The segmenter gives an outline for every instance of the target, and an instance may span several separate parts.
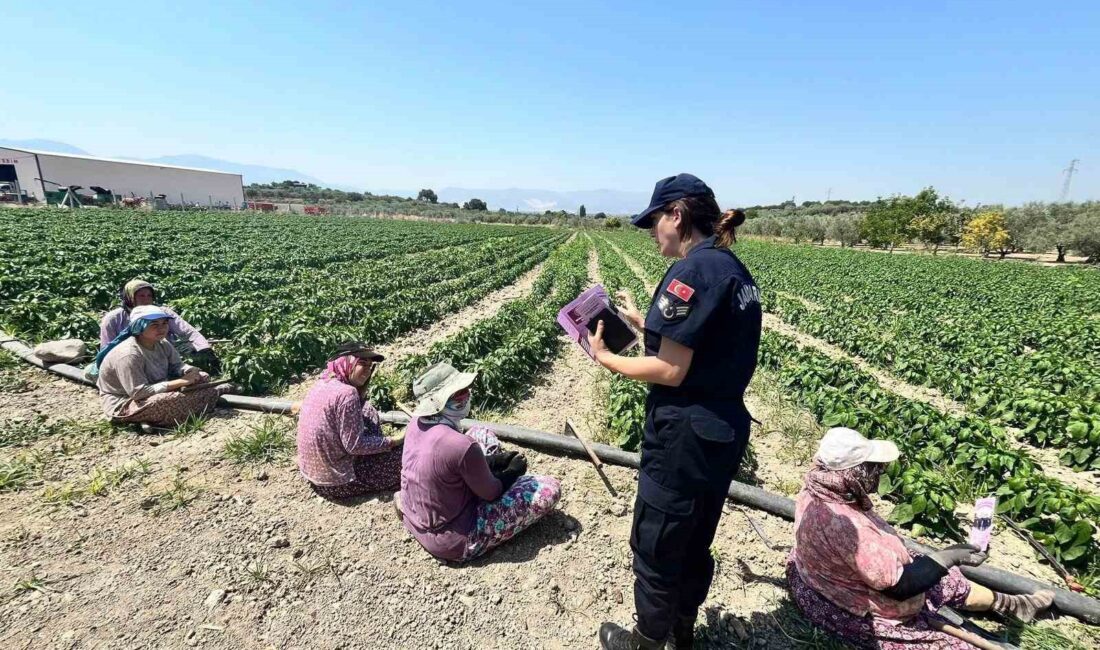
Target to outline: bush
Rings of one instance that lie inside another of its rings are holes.
[[[620,219],[616,217],[607,218],[604,222],[604,227],[611,229],[617,229],[621,227],[622,223]]]

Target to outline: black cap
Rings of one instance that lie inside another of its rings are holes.
[[[683,173],[676,176],[664,178],[656,183],[649,205],[644,211],[634,216],[630,222],[635,226],[648,229],[652,227],[652,215],[669,203],[684,198],[706,196],[714,197],[714,193],[704,182],[694,175]]]
[[[363,359],[368,359],[374,361],[379,362],[384,360],[384,356],[371,349],[364,343],[360,341],[347,341],[339,345],[335,353],[330,356],[328,360],[330,361],[345,355],[351,355]]]

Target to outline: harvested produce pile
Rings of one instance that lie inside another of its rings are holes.
[[[1030,442],[1054,444],[1065,450],[1062,459],[1081,468],[1076,458],[1094,459],[1100,446],[1100,347],[1100,276],[1093,271],[994,265],[973,260],[952,260],[882,255],[745,241],[737,249],[761,286],[765,310],[777,312],[797,326],[901,376],[944,387],[967,387],[974,392],[946,391],[974,404],[973,414],[951,415],[882,389],[874,378],[846,361],[832,359],[781,334],[767,331],[761,343],[761,363],[777,373],[790,395],[809,408],[823,426],[849,426],[873,436],[896,440],[904,455],[880,486],[880,493],[897,503],[891,519],[916,533],[961,538],[956,507],[991,492],[999,496],[998,512],[1015,520],[1066,565],[1081,573],[1093,592],[1097,588],[1100,554],[1096,538],[1100,512],[1100,498],[1045,476],[1040,465],[1013,441],[1002,425],[1019,422],[1025,408],[1038,404],[1022,432]],[[625,445],[640,440],[644,394],[612,390],[607,423]],[[657,283],[669,263],[655,253],[652,242],[633,232],[603,236],[640,265],[649,283]],[[605,273],[609,285],[642,292],[636,280]]]

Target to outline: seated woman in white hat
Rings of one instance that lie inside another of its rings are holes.
[[[502,452],[494,433],[483,428],[472,429],[464,435],[458,425],[470,412],[471,386],[477,374],[459,372],[448,364],[440,363],[431,368],[414,382],[413,391],[418,402],[405,434],[399,501],[405,528],[431,555],[444,560],[459,562],[468,561],[505,542],[550,512],[560,499],[560,482],[553,477],[525,475],[527,467],[525,458],[515,452]]]
[[[968,581],[956,567],[981,565],[987,555],[972,545],[958,544],[925,556],[909,552],[896,532],[874,511],[870,498],[889,463],[899,459],[899,448],[891,441],[867,439],[853,429],[832,428],[824,436],[796,501],[795,544],[787,565],[788,582],[794,601],[811,622],[857,647],[870,647],[891,650],[926,648],[973,648],[969,643],[936,629],[936,610],[945,605],[971,611],[991,610],[1027,621],[1051,605],[1054,595],[1050,590],[1017,596],[998,593]]]

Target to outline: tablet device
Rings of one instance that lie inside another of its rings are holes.
[[[599,312],[590,318],[586,325],[589,332],[595,333],[598,322],[602,320],[604,324],[603,339],[609,350],[618,355],[629,347],[637,340],[633,332],[619,314],[608,307],[603,307]]]

